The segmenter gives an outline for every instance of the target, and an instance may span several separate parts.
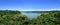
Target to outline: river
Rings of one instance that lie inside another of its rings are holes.
[[[23,14],[29,17],[30,18],[37,18],[35,17],[40,16],[40,13],[32,13],[20,12]]]

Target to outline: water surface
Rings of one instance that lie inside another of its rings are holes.
[[[40,16],[40,13],[29,13],[23,12],[21,13],[29,17],[30,18],[37,18],[35,17]]]

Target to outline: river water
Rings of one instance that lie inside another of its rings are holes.
[[[21,13],[29,17],[30,18],[37,18],[35,17],[40,16],[40,13],[29,13],[23,12]]]

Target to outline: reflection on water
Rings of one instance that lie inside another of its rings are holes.
[[[37,13],[29,13],[23,12],[21,13],[29,17],[30,18],[35,18],[41,14]]]

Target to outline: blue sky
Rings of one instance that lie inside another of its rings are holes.
[[[40,11],[53,10],[60,10],[60,0],[0,0],[0,10],[8,10],[6,9],[10,10],[14,10],[27,11]]]

